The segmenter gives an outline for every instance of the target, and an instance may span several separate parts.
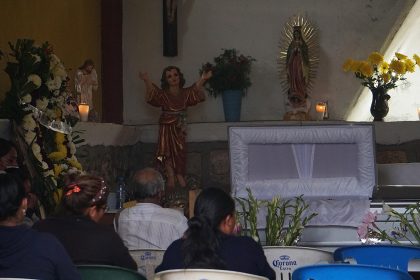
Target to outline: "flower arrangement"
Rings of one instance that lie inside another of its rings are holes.
[[[23,39],[18,39],[15,45],[9,42],[11,51],[5,70],[11,79],[11,89],[6,93],[6,97],[1,105],[0,114],[5,118],[11,119],[14,125],[19,147],[33,176],[33,188],[40,198],[42,204],[47,212],[53,211],[59,199],[63,176],[69,172],[80,172],[82,168],[75,155],[76,151],[75,144],[83,141],[78,133],[72,132],[72,127],[78,122],[78,115],[76,103],[67,91],[68,76],[63,64],[54,53],[50,44],[46,42],[40,46],[35,45],[33,40]]]
[[[250,56],[245,56],[241,54],[235,49],[221,49],[224,51],[220,55],[214,58],[214,63],[208,63],[203,64],[200,70],[200,75],[205,70],[212,69],[213,74],[210,80],[206,83],[205,87],[208,91],[210,95],[216,97],[226,90],[242,90],[245,95],[247,90],[252,84],[249,76],[251,71],[252,62],[256,60]]]
[[[277,196],[273,197],[272,200],[259,200],[254,197],[250,189],[247,189],[248,194],[248,198],[235,198],[240,207],[240,211],[237,211],[237,218],[241,221],[237,227],[241,229],[239,233],[248,234],[259,243],[260,239],[257,228],[257,217],[261,207],[267,207],[266,225],[265,232],[265,245],[270,246],[291,246],[296,244],[299,240],[303,230],[310,220],[315,217],[318,213],[304,213],[308,208],[308,204],[303,200],[303,196],[295,197],[294,199],[282,200]]]
[[[381,229],[377,224],[377,212],[373,213],[369,211],[365,216],[361,225],[358,227],[357,232],[361,241],[367,244],[374,244],[383,241],[387,241],[394,244],[401,244],[401,241],[407,241],[414,245],[420,244],[420,202],[415,203],[406,207],[404,212],[400,213],[385,203],[382,210],[383,214],[388,216],[386,221],[392,223],[391,229]]]
[[[414,54],[412,59],[401,53],[395,53],[395,57],[392,58],[390,62],[385,61],[383,55],[378,52],[372,52],[366,60],[359,60],[347,59],[343,65],[343,70],[346,72],[353,72],[357,78],[362,80],[362,85],[372,90],[378,88],[382,88],[386,90],[397,87],[397,82],[400,81],[406,80],[405,74],[409,72],[411,73],[415,71],[415,65],[420,65],[420,57],[416,54]]]

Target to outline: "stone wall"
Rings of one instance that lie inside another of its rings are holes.
[[[88,172],[103,176],[110,186],[113,187],[115,179],[119,174],[128,177],[137,169],[155,165],[154,158],[156,144],[144,143],[139,142],[133,145],[119,146],[107,146],[99,145],[93,146],[85,145],[78,148],[77,155],[85,170]],[[196,184],[201,188],[214,186],[229,190],[230,178],[229,153],[227,141],[217,141],[213,142],[188,143],[187,170],[187,178],[190,186]],[[377,163],[395,163],[420,162],[420,140],[416,140],[400,144],[384,145],[376,144],[376,153]]]

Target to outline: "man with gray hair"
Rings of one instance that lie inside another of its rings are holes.
[[[166,249],[173,241],[182,237],[187,227],[187,218],[177,210],[161,207],[161,200],[164,193],[164,181],[162,176],[159,172],[152,168],[146,168],[135,172],[135,173],[129,186],[133,196],[137,203],[134,207],[127,208],[120,212],[117,222],[117,231],[120,236],[129,250],[152,249]]]

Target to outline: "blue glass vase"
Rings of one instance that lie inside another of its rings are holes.
[[[238,122],[240,121],[241,109],[241,103],[243,94],[243,90],[225,90],[227,91],[223,91],[222,95],[223,105],[225,120],[227,122]]]

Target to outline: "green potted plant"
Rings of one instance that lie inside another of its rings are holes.
[[[303,195],[290,199],[282,199],[276,195],[270,200],[261,200],[256,198],[252,193],[250,189],[247,189],[248,194],[248,198],[236,197],[237,207],[236,215],[239,222],[237,226],[237,233],[250,236],[256,241],[265,245],[263,249],[269,263],[276,273],[278,279],[289,279],[292,272],[300,266],[333,261],[332,253],[318,249],[298,246],[298,242],[306,225],[318,214],[316,213],[310,213],[309,206],[303,198]],[[258,218],[262,216],[258,213],[265,208],[267,213],[265,217],[266,225],[264,229],[265,235],[265,240],[261,242],[258,227]]]
[[[252,62],[256,60],[250,56],[241,55],[236,49],[222,49],[223,52],[218,56],[214,58],[213,63],[206,62],[200,70],[200,73],[209,68],[213,71],[213,77],[206,83],[205,87],[208,91],[210,96],[216,97],[222,95],[225,117],[225,121],[240,121],[241,102],[241,98],[246,94],[247,90],[252,84],[250,76]]]

